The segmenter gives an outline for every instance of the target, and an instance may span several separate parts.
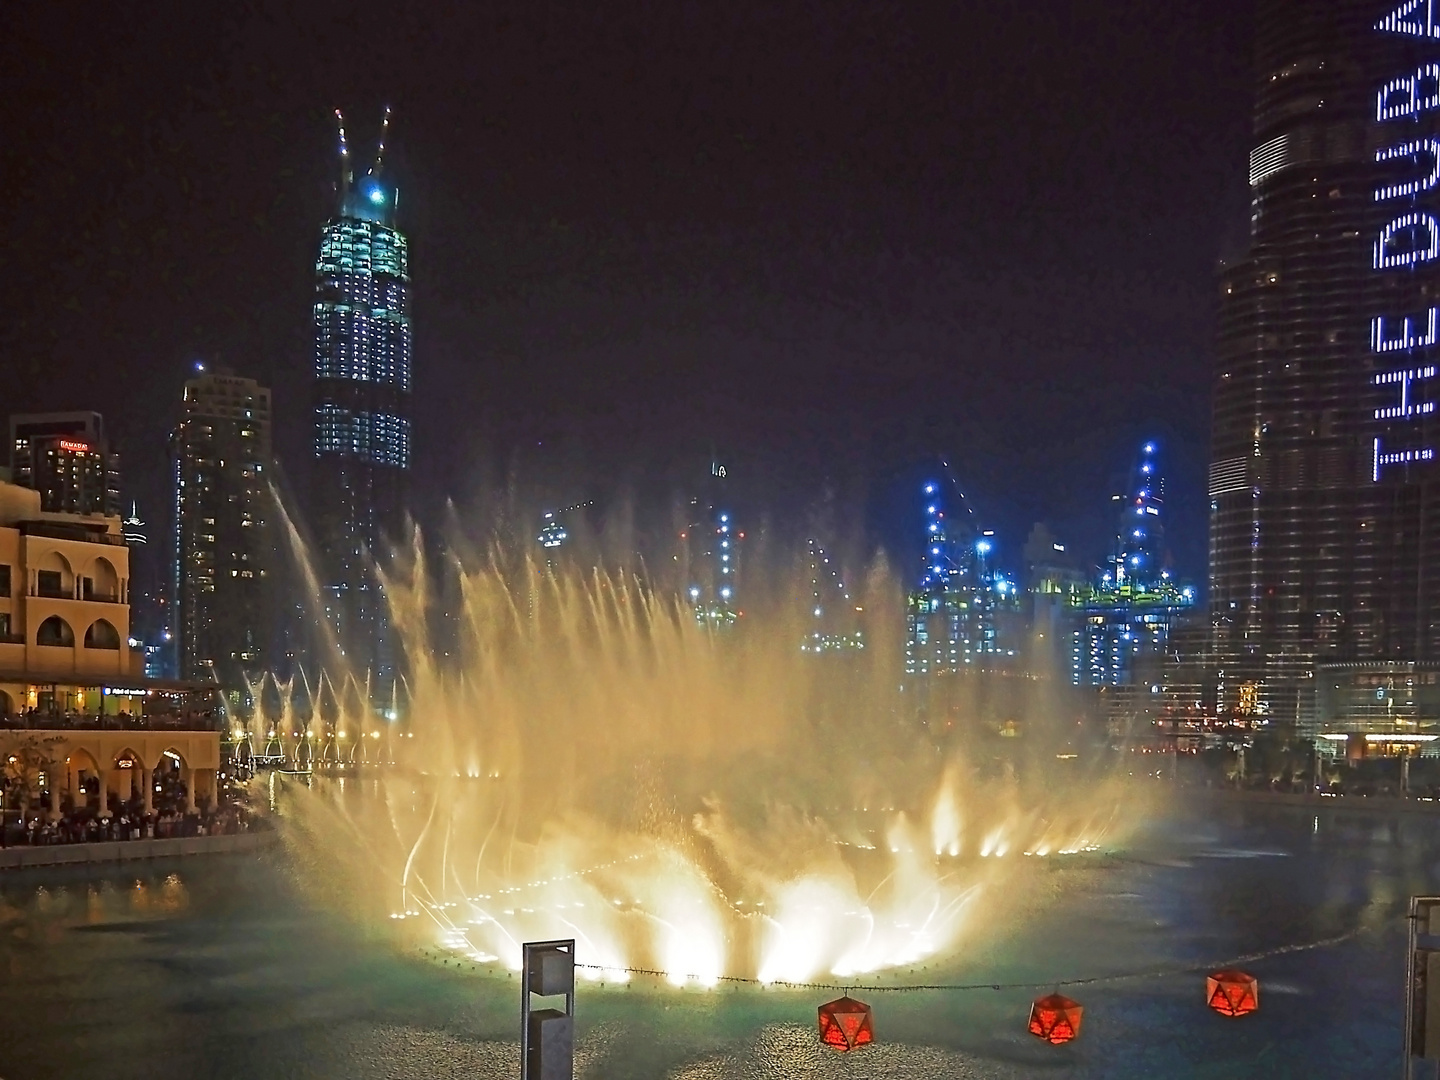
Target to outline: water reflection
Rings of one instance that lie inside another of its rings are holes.
[[[1336,1080],[1387,1075],[1399,1054],[1405,896],[1439,888],[1440,835],[1430,818],[1326,813],[1312,813],[1212,806],[1194,814],[1149,822],[1127,849],[1082,862],[1029,862],[1024,884],[994,916],[985,939],[958,961],[925,961],[895,974],[909,981],[1005,982],[1184,967],[1361,927],[1365,932],[1333,948],[1277,956],[1254,966],[1262,984],[1262,1012],[1243,1023],[1227,1023],[1204,1008],[1201,982],[1188,975],[1099,985],[1076,992],[1087,1007],[1086,1032],[1078,1044],[1053,1052],[1024,1033],[1026,992],[875,994],[877,1046],[849,1060],[822,1051],[813,1038],[814,1009],[825,995],[722,988],[708,993],[678,991],[655,979],[582,987],[578,1018],[584,1080],[687,1080],[865,1075],[881,1080],[1016,1080],[1044,1075],[1117,1080],[1293,1076]],[[0,1035],[6,1079],[215,1075],[241,1079],[513,1076],[516,1062],[515,981],[483,966],[472,975],[404,951],[397,938],[334,920],[293,887],[289,866],[237,856],[131,868],[67,869],[0,876]]]

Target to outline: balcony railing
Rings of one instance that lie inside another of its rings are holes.
[[[72,600],[77,599],[87,602],[118,604],[122,601],[119,592],[96,590],[84,591],[77,597],[73,591],[62,588],[35,586],[30,592],[29,596],[42,598]]]
[[[0,730],[57,730],[213,731],[222,729],[224,719],[213,712],[182,712],[139,715],[101,715],[85,713],[44,711],[36,709],[13,715],[0,714]]]

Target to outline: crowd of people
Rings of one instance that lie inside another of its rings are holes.
[[[29,806],[19,817],[7,815],[0,829],[0,847],[119,841],[246,833],[260,826],[262,821],[253,815],[237,789],[223,789],[218,799],[200,798],[194,810],[188,809],[185,786],[178,782],[161,784],[162,790],[155,795],[149,814],[138,796],[123,800],[110,793],[105,816],[95,804],[74,805],[68,797],[62,804],[60,816],[52,821],[47,801]]]

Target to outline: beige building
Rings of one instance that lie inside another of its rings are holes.
[[[39,492],[0,482],[0,714],[11,715],[35,709],[47,712],[103,712],[108,688],[125,689],[142,674],[143,654],[129,645],[129,552],[121,533],[121,518],[41,512]]]
[[[191,799],[213,793],[221,751],[215,716],[206,714],[200,687],[144,679],[142,650],[131,648],[129,632],[129,554],[118,517],[42,512],[39,492],[0,481],[0,755],[0,765],[28,774],[29,786],[49,790],[52,811],[58,813],[64,796],[77,806],[91,802],[103,813],[108,813],[96,790],[141,799],[149,810],[157,769],[179,772]]]

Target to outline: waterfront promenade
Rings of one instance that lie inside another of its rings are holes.
[[[1317,792],[1289,792],[1228,788],[1212,788],[1195,787],[1182,789],[1187,799],[1227,804],[1240,803],[1271,806],[1288,806],[1300,808],[1383,813],[1440,814],[1440,799],[1390,796],[1330,795]]]
[[[128,840],[31,846],[27,845],[0,849],[0,872],[31,867],[114,862],[202,854],[253,852],[267,847],[276,841],[278,835],[269,829],[245,833],[138,840]]]

